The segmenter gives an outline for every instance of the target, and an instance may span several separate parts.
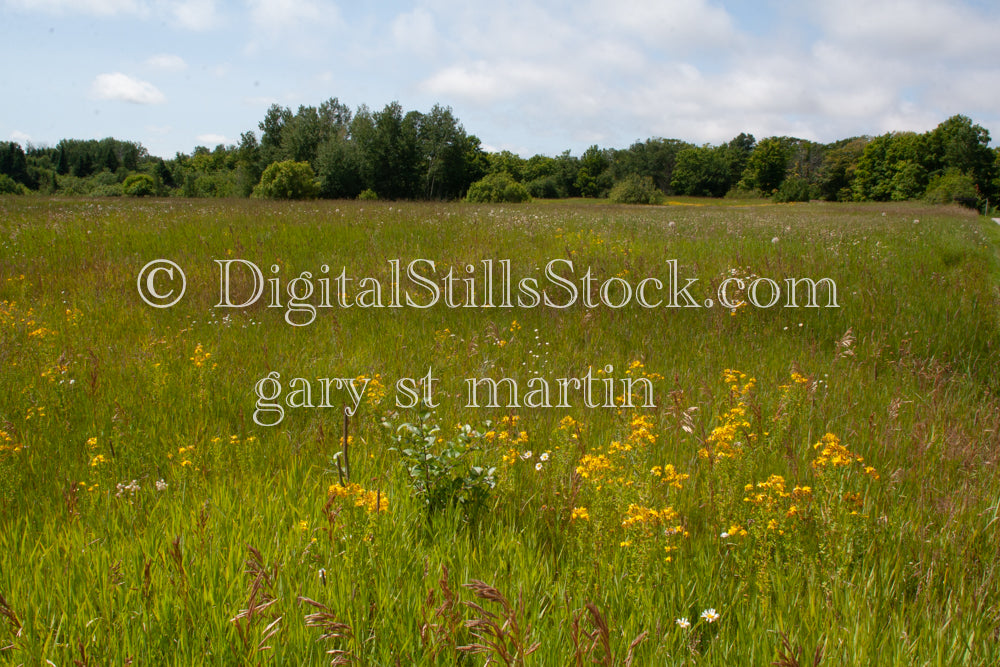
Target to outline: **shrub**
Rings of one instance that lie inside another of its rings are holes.
[[[558,198],[561,196],[557,180],[552,176],[543,176],[527,182],[526,187],[531,197],[549,199]]]
[[[254,189],[252,196],[257,198],[278,199],[303,199],[314,198],[319,193],[319,186],[315,179],[315,175],[308,162],[298,162],[287,160],[270,164],[262,174],[260,182]]]
[[[106,185],[97,185],[91,189],[89,196],[100,197],[119,197],[123,195],[123,191],[122,184],[118,183]]]
[[[412,492],[424,505],[428,518],[450,507],[461,507],[465,519],[471,521],[479,517],[485,508],[496,484],[495,468],[475,465],[471,458],[482,449],[478,443],[485,435],[467,424],[462,426],[456,435],[447,440],[440,436],[440,427],[431,421],[431,412],[422,412],[417,420],[401,424],[397,427],[387,421],[382,422],[395,446],[389,449],[398,453],[406,470]],[[491,425],[487,421],[486,430]]]
[[[655,185],[651,177],[631,174],[612,188],[609,194],[610,201],[614,203],[629,204],[645,204],[654,205],[663,203],[663,194]]]
[[[924,197],[928,202],[937,204],[958,203],[971,208],[978,208],[978,192],[973,177],[964,173],[952,171],[935,177],[930,181]]]
[[[364,190],[358,195],[358,199],[364,201],[377,201],[379,198],[376,192],[370,188]]]
[[[471,185],[466,196],[467,201],[475,203],[499,203],[503,202],[516,203],[528,201],[531,197],[525,186],[517,182],[507,172],[498,172],[489,175]]]
[[[764,198],[764,194],[758,189],[749,187],[744,183],[738,183],[728,190],[724,196],[727,199],[760,199]]]
[[[155,192],[155,183],[152,177],[147,174],[136,173],[127,177],[123,184],[123,191],[125,195],[135,197],[152,196]]]
[[[9,176],[5,174],[0,174],[0,195],[7,194],[26,194],[30,191],[24,185],[16,182]]]
[[[774,196],[774,200],[778,202],[807,202],[811,199],[810,185],[805,179],[798,177],[789,177],[782,182]]]

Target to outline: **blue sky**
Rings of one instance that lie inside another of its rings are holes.
[[[969,116],[1000,140],[1000,7],[998,3],[951,0],[842,0],[838,2],[726,2],[659,0],[577,1],[534,3],[516,0],[349,3],[331,0],[0,0],[0,139],[54,145],[60,138],[115,138],[140,141],[152,154],[167,157],[204,145],[238,142],[241,131],[254,130],[272,102],[294,109],[336,97],[353,109],[363,103],[376,111],[395,99],[407,110],[428,111],[435,102],[452,108],[469,133],[478,135],[486,149],[555,155],[569,148],[577,156],[591,144],[619,148],[655,135],[717,145],[745,131],[757,136],[790,135],[820,141],[898,130],[924,131],[958,112]]]

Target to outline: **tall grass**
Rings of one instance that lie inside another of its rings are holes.
[[[704,664],[986,664],[1000,661],[997,576],[1000,416],[1000,306],[997,226],[963,210],[910,204],[622,207],[587,204],[499,206],[334,202],[293,204],[256,201],[91,201],[2,198],[0,206],[0,660],[7,664],[437,664]],[[309,327],[288,327],[279,308],[217,309],[217,258],[280,265],[282,281],[322,266],[389,281],[389,260],[433,259],[440,275],[488,259],[511,259],[517,277],[562,257],[602,278],[661,276],[670,258],[705,291],[731,276],[833,278],[840,308],[564,309],[405,308],[324,310]],[[492,468],[495,483],[477,509],[456,501],[429,510],[384,424],[416,423],[419,410],[396,410],[396,380],[423,377],[430,368],[437,379],[429,422],[440,426],[434,456],[468,423],[471,444],[451,474]],[[549,408],[466,409],[465,378],[575,378],[611,364],[613,377],[647,377],[656,389],[656,408]],[[254,384],[272,370],[288,378],[377,378],[349,424],[346,462],[340,409],[289,409],[277,428],[254,424]],[[187,272],[188,292],[178,306],[157,311],[139,301],[135,277],[147,260],[169,257]]]

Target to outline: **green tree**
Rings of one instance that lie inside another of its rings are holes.
[[[890,198],[894,201],[901,201],[918,198],[923,195],[927,187],[928,180],[927,170],[918,162],[911,160],[901,160],[894,165],[893,174],[890,184],[891,191]]]
[[[971,121],[967,116],[955,115],[938,125],[927,137],[929,157],[925,161],[925,165],[929,172],[936,174],[948,171],[955,171],[971,175],[980,193],[990,193],[993,189],[993,179],[997,177],[997,173],[993,151],[989,148],[990,138],[989,131]]]
[[[324,130],[317,107],[300,105],[296,114],[288,119],[281,132],[281,149],[280,153],[283,159],[289,159],[295,161],[305,161],[314,166],[320,144],[324,137]]]
[[[30,181],[27,166],[27,161],[25,153],[22,147],[17,142],[0,142],[0,174],[5,174],[14,181],[22,184],[29,185]]]
[[[528,159],[524,164],[523,175],[525,185],[532,197],[539,198],[556,198],[567,194],[561,194],[557,177],[560,167],[559,162],[554,158],[541,155],[535,155]]]
[[[100,163],[102,167],[113,173],[117,171],[120,165],[117,155],[111,142],[102,142],[105,144],[102,152],[103,154]]]
[[[919,195],[923,190],[920,184],[914,185],[913,180],[921,178],[921,171],[910,166],[919,165],[926,154],[926,137],[912,132],[888,133],[875,138],[867,143],[857,165],[852,186],[854,200],[865,201],[885,201],[902,196],[906,193],[915,192]],[[907,174],[898,177],[900,172],[909,170]]]
[[[59,156],[57,168],[57,173],[60,175],[64,175],[68,174],[70,169],[67,150],[61,148],[56,150],[58,150]]]
[[[765,194],[771,194],[776,192],[787,174],[789,158],[791,152],[786,141],[777,137],[768,137],[757,143],[749,157],[741,179],[741,186],[747,189],[756,189]]]
[[[329,139],[321,145],[317,161],[317,172],[320,182],[320,193],[323,197],[353,199],[362,191],[361,160],[357,146],[345,136],[336,136]]]
[[[285,157],[283,150],[283,136],[285,128],[291,121],[292,115],[290,109],[281,107],[273,103],[266,113],[264,120],[259,123],[258,127],[262,134],[260,141],[260,155],[262,168]]]
[[[657,188],[663,191],[669,190],[677,155],[681,150],[692,146],[676,139],[651,138],[643,142],[635,142],[628,149],[612,151],[610,171],[613,182],[623,181],[631,175],[647,176],[652,179]]]
[[[370,114],[365,106],[358,109],[352,124],[352,136],[357,146],[362,174],[363,187],[377,192],[380,197],[387,199],[413,198],[418,196],[421,171],[418,131],[421,115],[415,111],[404,115],[399,102],[391,102],[381,111]]]
[[[162,158],[157,158],[153,168],[153,174],[155,179],[158,179],[164,188],[170,188],[177,187],[171,172]]]
[[[139,169],[143,164],[152,158],[144,147],[139,143],[128,141],[117,143],[117,150],[120,156],[120,165],[129,171],[134,171]]]
[[[745,133],[741,133],[726,144],[724,151],[725,158],[728,166],[729,174],[729,179],[731,183],[736,183],[740,180],[752,154],[756,146],[756,140],[752,134]]]
[[[498,153],[489,153],[487,156],[489,164],[488,173],[492,174],[504,172],[510,175],[514,180],[519,182],[523,180],[523,171],[525,167],[525,160],[518,155],[508,150],[504,150]]]
[[[699,147],[690,147],[679,152],[671,180],[671,190],[678,195],[722,197],[730,188],[729,167],[723,149],[706,145]]]
[[[261,166],[261,149],[254,131],[248,131],[241,134],[240,142],[235,151],[236,155],[236,175],[237,187],[241,196],[251,196],[254,186],[259,182],[263,170]]]
[[[572,197],[580,194],[576,187],[577,176],[579,169],[579,159],[571,155],[570,151],[566,150],[556,158],[558,168],[555,175],[557,182],[557,187],[562,195]]]
[[[467,179],[468,170],[469,142],[464,129],[455,118],[450,107],[435,105],[430,112],[421,116],[418,134],[418,139],[422,156],[422,163],[426,164],[422,187],[423,197],[430,199],[447,199],[456,198],[463,194],[471,183]]]
[[[576,181],[576,186],[582,196],[587,197],[600,197],[606,195],[613,182],[609,169],[610,161],[608,153],[594,144],[586,150],[579,160],[579,168]]]
[[[852,190],[854,175],[868,140],[866,137],[857,137],[833,143],[826,146],[823,161],[817,176],[817,182],[820,196],[827,201],[850,201],[853,197]]]

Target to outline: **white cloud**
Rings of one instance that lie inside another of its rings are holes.
[[[91,87],[92,94],[99,99],[123,101],[139,104],[159,104],[164,103],[166,99],[162,92],[149,82],[139,80],[119,72],[99,74],[95,79]]]
[[[450,0],[429,0],[442,57],[417,86],[417,91],[444,103],[469,105],[479,117],[466,125],[485,137],[477,122],[492,126],[491,142],[524,141],[523,137],[572,137],[574,141],[619,145],[654,135],[721,144],[745,130],[758,136],[789,135],[824,141],[897,129],[927,129],[955,113],[967,113],[980,122],[995,117],[1000,103],[1000,39],[1000,12],[955,0],[844,0],[849,4],[808,5],[792,10],[779,3],[749,9],[706,0],[620,0],[615,3],[587,0],[556,12],[519,0],[484,6]]]
[[[437,16],[440,23],[444,23],[447,15],[448,31],[444,38],[446,42],[459,48],[465,57],[510,58],[513,53],[524,60],[557,59],[567,61],[586,54],[579,48],[603,34],[603,27],[589,25],[573,12],[572,7],[556,16],[536,4],[526,0],[514,0],[508,3],[458,3],[438,10]]]
[[[502,96],[515,96],[523,92],[504,87],[496,75],[494,68],[484,61],[478,61],[467,65],[452,65],[441,70],[421,84],[423,90],[434,95],[439,95],[446,99],[452,97],[466,100],[485,105],[494,103]]]
[[[23,147],[27,145],[31,141],[31,137],[27,134],[17,130],[13,130],[9,136],[9,140],[18,143]]]
[[[216,12],[215,0],[182,0],[184,1],[171,3],[169,7],[169,12],[177,24],[184,28],[197,31],[204,31],[216,26],[220,22]]]
[[[251,37],[244,50],[247,55],[255,56],[266,48],[277,49],[311,61],[324,57],[332,38],[331,29],[342,25],[340,13],[336,5],[326,0],[248,0],[252,28]]]
[[[294,30],[307,26],[317,24],[323,24],[327,25],[339,22],[340,14],[335,4],[321,0],[249,0],[251,21],[259,28],[269,32]]]
[[[901,103],[898,107],[882,115],[877,128],[872,128],[869,134],[882,134],[897,131],[904,131],[925,132],[933,128],[946,119],[925,109],[921,109],[911,103]]]
[[[892,58],[917,58],[928,61],[950,58],[973,61],[1000,55],[1000,45],[996,37],[1000,29],[1000,19],[995,10],[991,13],[974,10],[966,4],[952,0],[844,0],[835,4],[818,5],[817,21],[829,40],[866,53],[876,53]]]
[[[398,15],[393,21],[391,31],[397,46],[405,50],[421,55],[426,55],[432,53],[439,41],[433,17],[427,10],[419,7],[410,12]]]
[[[187,69],[187,63],[179,56],[172,54],[158,54],[146,59],[145,64],[151,67],[167,71],[178,72]]]
[[[137,15],[145,13],[146,9],[145,4],[132,0],[8,0],[7,4],[13,8],[28,11],[38,11],[53,14],[62,14],[68,12],[90,14],[100,16],[113,16],[125,14]]]
[[[141,34],[153,50],[139,53],[143,81],[120,73],[104,74],[92,83],[93,96],[144,104],[163,102],[166,96],[153,85],[166,72],[190,72],[191,86],[166,89],[171,102],[203,103],[205,113],[173,122],[172,142],[191,141],[205,126],[233,136],[256,123],[270,104],[317,104],[334,93],[351,104],[366,103],[376,109],[395,98],[408,108],[428,109],[434,102],[452,106],[467,130],[495,147],[554,154],[568,148],[578,154],[589,143],[619,147],[654,135],[717,144],[747,130],[759,138],[780,133],[825,141],[898,129],[926,129],[956,113],[965,113],[1000,138],[1000,5],[979,0],[844,0],[838,3],[792,3],[787,0],[747,3],[706,0],[583,0],[571,2],[431,0],[350,7],[341,0],[249,0],[237,3],[190,0],[0,0],[0,7],[18,22],[15,12],[36,12],[39,26],[51,14],[94,17],[77,25],[94,25],[112,45],[120,34]],[[199,42],[176,47],[179,29],[218,27],[224,20],[241,29],[221,31]],[[67,63],[73,56],[41,41],[30,60],[42,62],[42,48]],[[35,117],[11,116],[7,127],[39,127]],[[111,51],[99,55],[112,64],[129,55]],[[251,55],[267,55],[248,63],[239,60],[241,46]],[[49,67],[49,76],[69,76],[65,69]],[[201,135],[207,145],[225,137]],[[164,53],[142,60],[162,48],[184,56]]]
[[[584,11],[589,15],[595,26],[604,32],[619,33],[640,38],[658,50],[669,52],[686,51],[693,49],[714,49],[724,46],[730,50],[740,36],[732,18],[724,8],[713,6],[704,0],[619,0],[613,3],[594,1],[584,6]]]
[[[487,105],[502,101],[519,101],[530,104],[530,96],[540,95],[538,102],[544,105],[548,96],[563,99],[575,105],[587,105],[599,89],[599,83],[584,76],[565,64],[553,64],[541,61],[507,60],[493,62],[479,60],[474,62],[445,67],[421,83],[419,87],[425,92],[448,99],[453,98],[465,100],[481,105]]]
[[[30,12],[39,12],[57,15],[72,14],[84,14],[102,17],[166,17],[174,24],[186,29],[195,30],[206,30],[218,24],[215,0],[7,0],[6,4],[14,9]]]
[[[197,135],[196,139],[203,145],[210,146],[216,146],[220,144],[226,144],[230,143],[226,136],[220,134],[210,133]]]

